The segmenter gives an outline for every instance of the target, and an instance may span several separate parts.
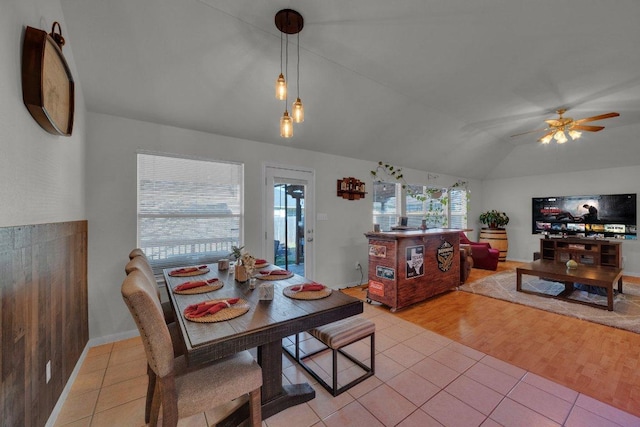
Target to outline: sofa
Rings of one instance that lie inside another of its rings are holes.
[[[489,243],[481,242],[471,242],[464,233],[460,231],[460,248],[469,248],[473,262],[473,267],[476,268],[490,270],[497,270],[500,253],[498,249],[492,249]]]

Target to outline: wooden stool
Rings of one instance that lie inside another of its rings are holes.
[[[285,349],[294,359],[328,391],[334,396],[338,395],[375,374],[375,323],[360,317],[352,317],[309,330],[308,333],[324,344],[325,347],[300,357],[299,344],[299,333],[295,338],[295,354],[285,347]],[[310,357],[327,349],[332,349],[332,387],[325,381],[306,364],[303,359]],[[363,375],[339,388],[337,376],[338,352],[356,364],[365,371]],[[370,337],[370,363],[369,367],[341,349],[366,337]]]

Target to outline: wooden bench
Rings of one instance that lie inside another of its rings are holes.
[[[335,397],[375,374],[375,323],[360,317],[351,317],[309,330],[307,333],[325,345],[319,349],[301,356],[299,345],[299,333],[295,337],[295,347],[293,352],[285,347],[286,351],[312,376],[328,391]],[[303,360],[331,348],[332,354],[332,385],[330,385],[306,364]],[[342,386],[338,387],[338,354],[344,356],[364,370],[364,374]],[[342,348],[368,337],[370,338],[370,362],[368,366],[343,350]]]

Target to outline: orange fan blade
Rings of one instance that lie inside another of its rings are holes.
[[[587,131],[592,132],[596,132],[601,130],[604,129],[604,126],[600,126],[582,125],[574,125],[569,129],[576,130]]]
[[[576,124],[578,124],[586,122],[596,121],[605,119],[610,118],[617,117],[621,114],[614,112],[610,112],[612,113],[608,113],[596,116],[580,119],[575,121]]]
[[[549,128],[542,128],[544,129],[539,129],[526,132],[513,135],[509,136],[511,137],[515,137],[532,133],[538,132],[545,131],[549,130]]]

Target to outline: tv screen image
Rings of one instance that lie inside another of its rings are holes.
[[[571,196],[537,197],[532,198],[532,234],[542,233],[553,235],[564,235],[582,237],[626,239],[633,240],[637,239],[636,227],[637,221],[637,194],[628,194],[596,195]]]

